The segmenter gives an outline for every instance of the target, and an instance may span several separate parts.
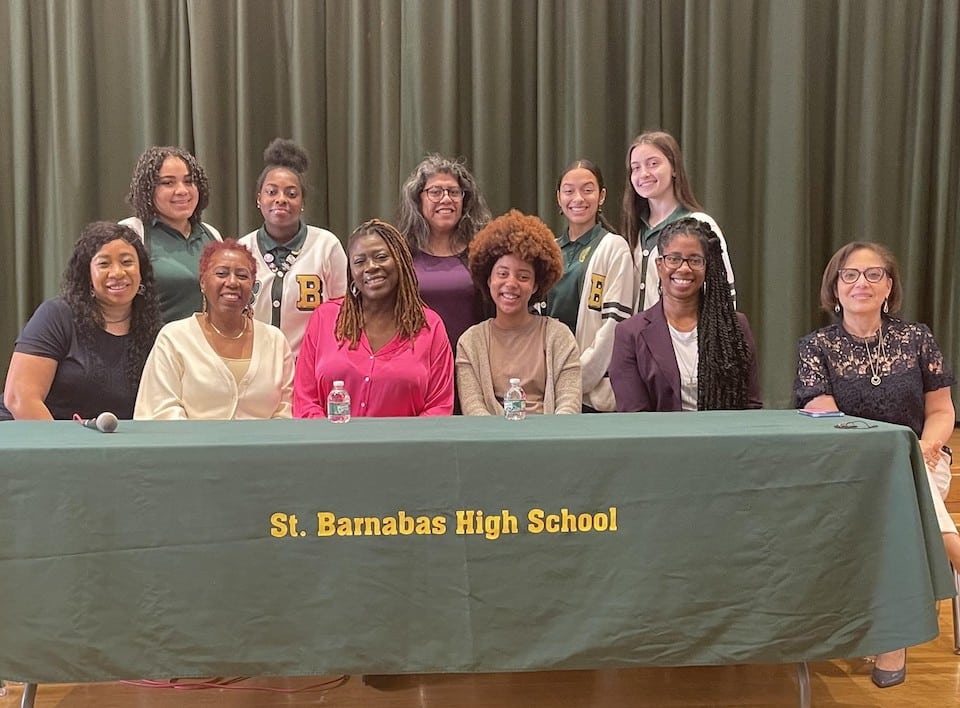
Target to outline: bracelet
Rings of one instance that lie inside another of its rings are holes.
[[[946,454],[949,458],[951,466],[953,462],[953,458],[952,449],[948,446],[943,444],[941,451]]]

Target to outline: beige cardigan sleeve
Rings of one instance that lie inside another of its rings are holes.
[[[544,413],[567,414],[581,413],[582,400],[582,380],[579,348],[573,335],[567,326],[558,320],[551,318],[546,330],[547,384],[544,405]]]
[[[488,336],[489,319],[469,328],[458,340],[455,364],[455,371],[458,396],[462,413],[466,415],[503,415],[503,408],[496,399],[490,372]]]

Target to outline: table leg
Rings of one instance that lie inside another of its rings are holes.
[[[24,683],[21,704],[21,708],[33,708],[36,692],[37,684],[33,683]]]
[[[955,655],[960,655],[960,599],[955,595],[951,600],[953,620],[954,650]],[[956,569],[951,566],[956,590],[960,595],[960,574]]]
[[[801,662],[797,664],[797,673],[799,689],[799,702],[800,708],[811,708],[811,692],[809,670],[806,662]]]

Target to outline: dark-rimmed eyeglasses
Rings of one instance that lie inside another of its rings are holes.
[[[683,257],[678,254],[667,254],[659,258],[669,269],[673,270],[678,269],[685,261],[692,270],[699,271],[705,269],[706,261],[703,256],[696,255],[686,258]]]
[[[840,268],[838,272],[840,280],[847,284],[855,284],[862,274],[868,283],[879,283],[887,274],[886,268],[880,267],[871,267],[863,270],[852,268]]]
[[[438,203],[446,196],[455,201],[462,199],[468,193],[459,187],[446,187],[434,186],[421,191],[433,202]]]

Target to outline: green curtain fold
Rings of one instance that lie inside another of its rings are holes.
[[[203,217],[229,235],[241,235],[259,226],[254,196],[264,146],[277,135],[295,138],[310,154],[307,218],[344,237],[366,217],[394,218],[400,183],[426,151],[465,156],[497,214],[515,206],[561,228],[553,189],[560,169],[571,160],[586,156],[601,164],[608,184],[607,213],[618,224],[627,144],[642,130],[662,127],[679,137],[697,196],[725,231],[736,273],[740,308],[749,316],[758,340],[765,402],[771,407],[789,407],[797,337],[827,321],[816,307],[821,272],[832,251],[851,239],[879,240],[891,246],[903,265],[907,317],[930,324],[954,369],[960,368],[960,286],[954,274],[960,264],[960,13],[957,0],[357,0],[9,0],[0,7],[0,100],[0,165],[7,176],[1,195],[0,375],[20,328],[40,301],[55,294],[73,241],[86,221],[126,217],[125,197],[135,159],[150,144],[179,144],[196,152],[211,177],[211,204]]]

